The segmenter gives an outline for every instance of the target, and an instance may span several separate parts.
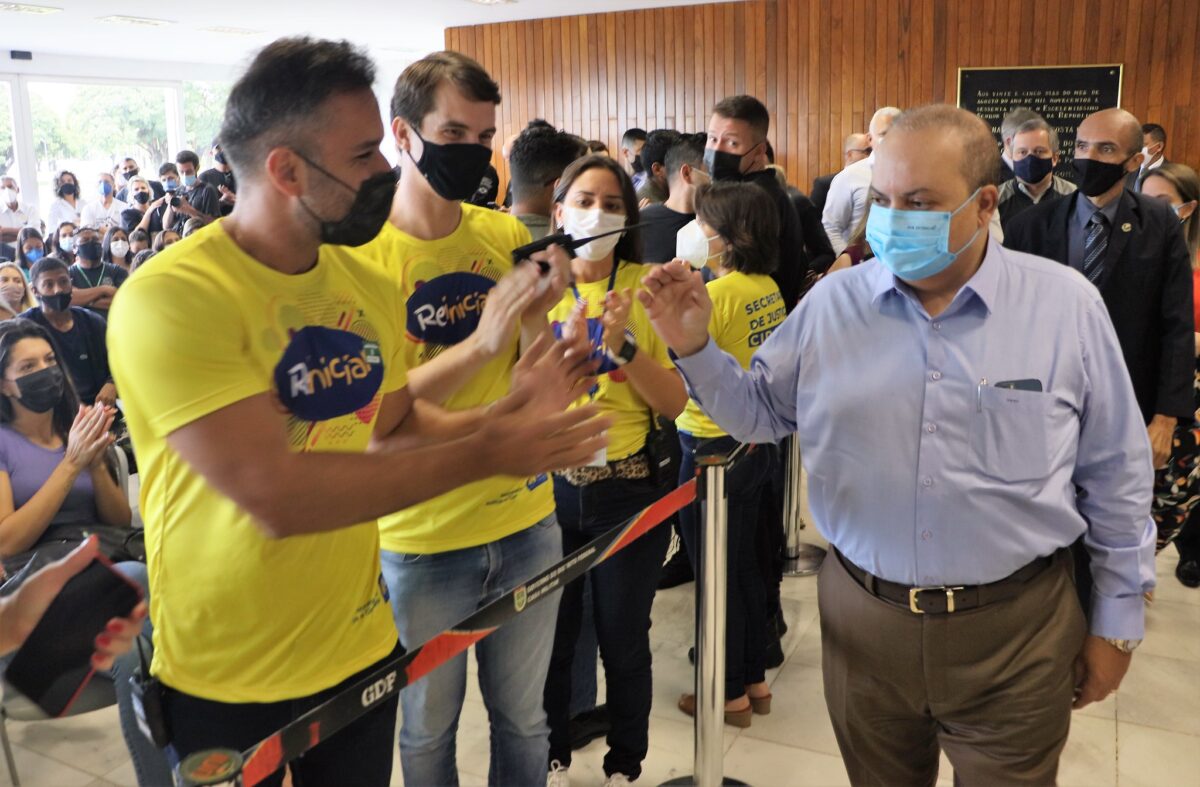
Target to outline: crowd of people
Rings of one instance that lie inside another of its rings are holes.
[[[1079,124],[1070,174],[1060,167],[1059,130],[1026,108],[1004,117],[1000,152],[982,120],[952,107],[882,108],[843,144],[844,166],[801,193],[774,162],[767,106],[745,94],[718,101],[705,130],[628,129],[615,152],[538,118],[501,144],[510,179],[503,197],[492,161],[500,87],[478,63],[456,52],[434,53],[405,68],[394,88],[387,131],[378,116],[372,63],[349,43],[284,38],[262,50],[232,89],[209,171],[186,149],[148,180],[131,157],[87,182],[60,171],[44,224],[10,176],[0,183],[0,470],[0,556],[13,566],[70,527],[129,528],[132,514],[111,456],[126,449],[139,470],[147,565],[128,570],[151,598],[153,661],[138,699],[161,709],[164,751],[139,732],[123,700],[123,725],[141,784],[160,784],[186,755],[216,746],[244,750],[408,647],[419,645],[638,512],[695,474],[697,454],[750,446],[729,474],[724,721],[742,728],[772,709],[766,670],[780,662],[784,472],[777,442],[798,434],[816,522],[833,547],[819,577],[826,700],[853,783],[932,782],[941,748],[967,782],[1051,783],[1072,711],[1114,692],[1142,635],[1156,549],[1177,545],[1179,582],[1200,587],[1200,277],[1200,181],[1190,166],[1165,160],[1166,130],[1111,108]],[[682,573],[695,573],[702,522],[697,503],[475,645],[479,679],[491,729],[490,784],[569,786],[572,750],[604,734],[607,785],[636,781],[648,751],[653,672],[649,617],[676,529]],[[289,765],[298,783],[388,783],[397,718],[405,784],[457,784],[455,738],[469,673],[463,653]],[[513,250],[559,231],[585,243],[513,259]],[[379,150],[386,143],[401,154],[393,169]],[[595,695],[598,663],[605,673],[605,701]]]

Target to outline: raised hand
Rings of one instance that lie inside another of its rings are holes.
[[[115,410],[100,405],[92,407],[81,406],[69,432],[63,461],[69,462],[77,472],[85,471],[102,458],[108,447],[113,444],[115,438],[109,431],[115,416]]]
[[[531,255],[530,260],[550,266],[549,272],[543,274],[538,284],[538,293],[527,309],[526,316],[540,319],[562,299],[563,293],[571,278],[570,263],[571,258],[564,249],[556,244],[552,244],[546,249]]]
[[[570,337],[557,342],[547,333],[543,333],[524,353],[514,368],[511,395],[528,412],[549,415],[561,412],[585,394],[594,383],[593,375],[598,363],[589,360],[590,348],[584,329],[582,340]]]
[[[547,416],[529,389],[513,392],[495,404],[484,428],[493,464],[498,473],[523,477],[584,465],[609,443],[606,432],[611,425],[611,419],[597,416],[597,408],[592,404]]]
[[[645,308],[655,330],[678,356],[685,357],[700,351],[708,343],[708,326],[712,311],[712,304],[700,273],[691,269],[687,262],[676,259],[661,266],[654,266],[651,272],[642,279],[645,289],[638,291],[637,296]]]
[[[478,324],[470,339],[487,359],[494,358],[510,346],[513,338],[520,325],[520,318],[536,297],[540,278],[537,265],[523,264],[518,266],[502,278],[489,292]]]
[[[632,305],[633,295],[629,288],[622,291],[613,290],[607,293],[605,301],[605,310],[602,316],[601,321],[603,328],[603,341],[611,354],[616,355],[620,353],[626,343],[626,330]]]

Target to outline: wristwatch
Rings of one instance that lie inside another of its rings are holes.
[[[1105,641],[1124,654],[1130,654],[1141,644],[1142,640],[1138,639],[1122,639],[1104,638]]]
[[[625,335],[625,341],[619,353],[614,354],[610,354],[614,362],[618,368],[623,366],[632,361],[636,355],[638,349],[636,343],[634,335],[630,332],[626,330]]]

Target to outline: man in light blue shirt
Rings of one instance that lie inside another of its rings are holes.
[[[1143,591],[1152,588],[1154,532],[1149,516],[1153,475],[1148,439],[1114,331],[1099,292],[1075,271],[1038,257],[1008,251],[989,238],[988,227],[997,204],[998,156],[987,126],[970,112],[932,105],[901,114],[875,155],[867,236],[877,260],[834,274],[816,286],[743,370],[707,338],[710,302],[698,277],[676,262],[650,273],[643,300],[657,329],[674,351],[693,396],[721,427],[745,442],[766,442],[799,433],[814,519],[834,548],[822,569],[820,591],[827,704],[852,783],[933,784],[941,746],[965,783],[1052,784],[1071,712],[1116,690],[1143,631]],[[1066,548],[1081,538],[1092,559],[1095,587],[1087,623],[1073,588]]]

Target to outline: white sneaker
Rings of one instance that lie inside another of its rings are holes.
[[[558,760],[553,760],[551,764],[550,770],[547,777],[546,787],[570,787],[570,781],[567,768],[564,768]]]
[[[608,777],[604,784],[604,787],[629,787],[632,783],[626,775],[619,773],[615,773]]]

